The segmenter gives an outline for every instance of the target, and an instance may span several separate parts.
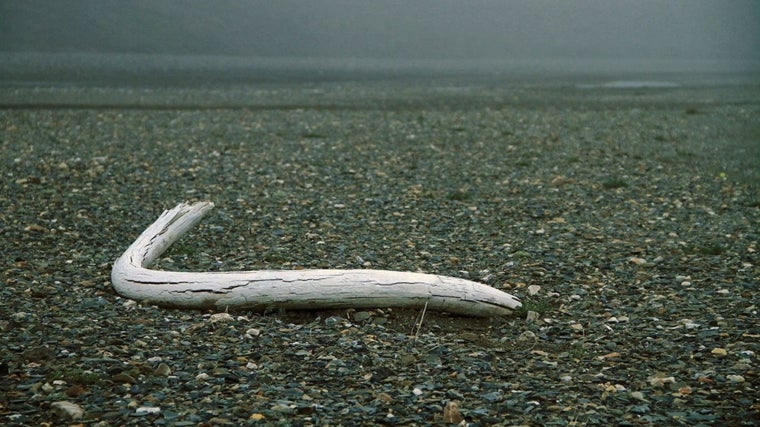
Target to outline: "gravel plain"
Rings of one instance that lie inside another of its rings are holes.
[[[349,425],[756,425],[760,423],[758,289],[760,266],[760,86],[637,88],[425,84],[346,83],[197,89],[42,87],[3,88],[0,92],[0,229],[3,259],[0,289],[0,422],[4,425],[157,425],[162,426],[273,425],[330,426]],[[215,211],[160,259],[156,268],[192,271],[313,268],[372,268],[426,272],[474,279],[521,297],[524,308],[504,319],[475,319],[396,309],[251,313],[207,313],[146,306],[117,296],[109,281],[111,263],[164,210],[186,200],[213,200]]]

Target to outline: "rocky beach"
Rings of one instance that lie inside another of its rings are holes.
[[[208,87],[9,86],[0,88],[0,225],[2,264],[0,273],[0,421],[3,425],[310,426],[391,425],[610,425],[639,426],[760,424],[758,389],[760,246],[760,85],[572,84],[568,85],[345,82]],[[366,268],[434,273],[477,281],[520,297],[524,307],[505,318],[482,319],[392,308],[218,313],[153,307],[118,296],[110,283],[111,264],[162,211],[184,201],[212,201],[217,208],[160,258],[154,268],[184,271],[331,268]]]

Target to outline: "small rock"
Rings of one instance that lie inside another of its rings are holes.
[[[24,322],[27,317],[29,317],[29,313],[21,311],[22,312],[17,312],[10,315],[11,319],[17,322]]]
[[[133,377],[132,376],[125,373],[120,373],[112,376],[111,379],[113,382],[120,383],[134,384],[138,381]]]
[[[528,286],[528,293],[530,296],[534,296],[538,294],[541,288],[539,285],[532,285]]]
[[[647,401],[643,393],[639,391],[633,391],[635,392],[631,392],[630,395],[632,398],[637,400],[646,402]]]
[[[246,335],[251,338],[254,337],[258,337],[261,333],[261,331],[259,329],[255,328],[251,328],[246,331]]]
[[[333,316],[326,318],[324,321],[325,325],[329,327],[338,327],[345,323],[346,319],[343,318],[338,316]]]
[[[212,323],[221,323],[233,321],[235,320],[234,317],[227,313],[215,313],[210,316],[209,321]]]
[[[81,386],[79,385],[73,385],[65,390],[64,393],[65,393],[67,397],[74,398],[79,396],[85,393],[86,390]]]
[[[400,358],[400,363],[404,366],[409,366],[415,363],[417,360],[416,356],[412,354],[402,354]]]
[[[58,416],[65,419],[74,420],[81,419],[84,414],[83,408],[78,405],[71,402],[65,401],[52,402],[51,407],[52,411]]]
[[[165,377],[170,375],[171,374],[171,370],[169,366],[165,363],[161,362],[156,368],[155,371],[154,371],[156,375]]]
[[[25,231],[32,232],[44,232],[48,230],[44,227],[38,224],[30,224],[24,228]]]
[[[359,311],[353,314],[353,320],[357,322],[361,322],[367,320],[371,317],[370,313],[366,311]]]
[[[603,360],[615,358],[619,358],[621,357],[621,353],[617,352],[612,352],[607,354],[599,356],[598,357],[599,360]]]
[[[534,311],[528,311],[526,317],[526,322],[528,323],[532,323],[538,320],[539,318],[539,313]]]
[[[39,346],[41,347],[34,347],[27,350],[22,353],[22,358],[27,361],[31,362],[35,362],[39,363],[53,358],[54,354],[51,349],[45,347]]]
[[[687,386],[683,386],[678,389],[678,394],[682,396],[692,394],[692,389],[690,386],[686,385]]]
[[[393,400],[393,398],[389,395],[387,393],[383,393],[381,392],[376,396],[376,400],[387,404],[392,402]]]
[[[136,407],[135,413],[141,415],[153,414],[157,414],[161,411],[160,407],[154,407],[142,406],[137,408]]]
[[[532,341],[536,340],[536,335],[534,332],[530,331],[525,331],[517,337],[517,341]]]
[[[458,402],[454,401],[449,401],[444,408],[441,421],[445,423],[458,424],[462,423],[464,420],[460,413],[459,409]]]
[[[414,396],[419,396],[423,394],[423,391],[419,388],[415,388],[412,390],[412,394],[416,395]]]
[[[667,377],[661,376],[657,376],[649,378],[650,385],[654,387],[662,387],[666,384],[675,383],[675,378],[671,376]]]
[[[726,377],[730,382],[735,383],[741,383],[745,382],[745,378],[741,375],[727,375]]]
[[[721,348],[714,348],[711,352],[712,355],[718,358],[722,358],[727,356],[727,352],[725,349]]]
[[[582,332],[584,329],[583,325],[579,323],[574,323],[569,325],[570,329],[571,329],[576,332]]]
[[[273,412],[278,412],[284,414],[294,413],[294,408],[293,406],[288,404],[279,403],[274,405],[270,408]]]

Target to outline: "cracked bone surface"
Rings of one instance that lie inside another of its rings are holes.
[[[381,270],[360,269],[266,270],[219,272],[176,272],[150,269],[151,264],[171,245],[202,219],[215,206],[208,201],[190,204],[184,203],[166,211],[136,239],[114,264],[111,275],[113,287],[122,296],[143,302],[168,307],[199,309],[262,311],[276,309],[378,308],[389,307],[423,308],[427,302],[427,308],[456,314],[482,317],[506,315],[521,306],[518,298],[486,285],[468,280],[439,275]]]

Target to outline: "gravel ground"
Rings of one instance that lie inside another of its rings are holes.
[[[754,425],[760,422],[758,391],[760,239],[760,87],[641,89],[413,86],[348,84],[213,90],[38,88],[3,89],[0,94],[2,281],[0,288],[0,423],[7,425],[166,425],[425,425],[450,422],[475,425]],[[474,319],[393,309],[217,314],[145,306],[116,296],[109,281],[111,263],[160,212],[184,200],[212,200],[217,209],[159,261],[159,268],[181,270],[332,268],[374,268],[429,272],[477,280],[521,297],[525,308],[505,319]]]

